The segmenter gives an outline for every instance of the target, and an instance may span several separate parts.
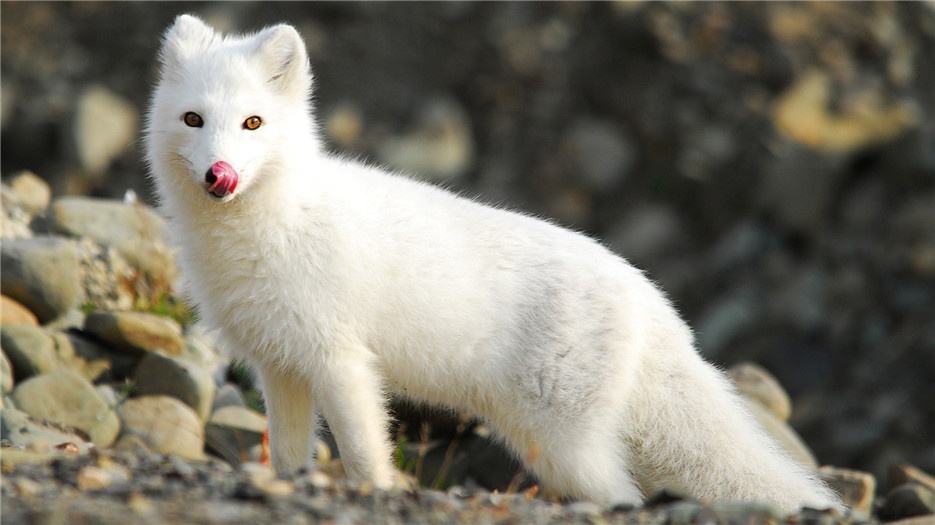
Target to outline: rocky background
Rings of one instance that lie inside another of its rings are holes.
[[[550,217],[601,239],[657,279],[697,331],[701,352],[724,368],[752,360],[772,372],[791,397],[791,412],[766,401],[788,443],[821,463],[870,473],[877,488],[858,475],[866,511],[886,520],[919,512],[883,513],[890,492],[915,482],[932,511],[932,481],[901,463],[935,473],[935,60],[935,10],[930,3],[773,3],[765,4],[563,3],[315,4],[293,3],[2,3],[0,118],[3,188],[3,437],[28,449],[4,448],[3,519],[14,497],[71,487],[94,501],[95,482],[114,490],[149,472],[189,481],[240,478],[224,496],[279,490],[249,468],[258,457],[262,410],[241,370],[229,367],[175,293],[171,250],[164,245],[142,161],[139,132],[152,82],[159,35],[183,7],[221,29],[240,31],[286,20],[305,36],[317,81],[316,108],[329,146],[498,203]],[[400,462],[424,482],[519,490],[530,486],[473,421],[399,405]],[[13,467],[19,454],[55,454],[60,443],[73,443],[86,466]],[[205,441],[222,474],[205,467],[103,456],[100,449],[201,460]],[[328,479],[290,481],[290,494],[336,486]],[[322,456],[327,471],[340,480],[339,463]],[[29,485],[30,479],[58,479],[57,488]],[[28,473],[9,486],[10,472]]]

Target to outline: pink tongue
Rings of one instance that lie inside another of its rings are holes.
[[[239,179],[238,175],[231,165],[223,161],[219,161],[212,165],[211,170],[216,179],[212,185],[207,190],[218,197],[223,197],[234,192]]]

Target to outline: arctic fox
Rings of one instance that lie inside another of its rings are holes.
[[[197,18],[182,14],[166,32],[160,54],[161,72],[147,117],[145,141],[152,177],[175,244],[188,293],[205,323],[218,329],[227,347],[256,371],[268,409],[272,466],[281,474],[309,466],[320,414],[331,428],[349,478],[387,488],[395,481],[386,405],[389,394],[479,414],[552,494],[609,504],[640,504],[644,495],[665,487],[705,501],[758,499],[790,512],[802,506],[842,508],[836,496],[812,473],[789,458],[757,424],[721,372],[700,359],[691,332],[661,292],[641,272],[588,237],[529,216],[487,206],[436,187],[326,153],[312,116],[310,67],[303,40],[291,26],[279,25],[248,36],[221,36]]]

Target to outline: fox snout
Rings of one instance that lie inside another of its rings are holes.
[[[207,190],[210,194],[218,198],[222,198],[233,193],[239,180],[239,177],[235,169],[229,164],[223,161],[217,161],[205,172],[205,183],[208,185]]]

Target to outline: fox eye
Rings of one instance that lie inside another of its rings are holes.
[[[245,120],[243,124],[243,128],[249,130],[255,130],[261,126],[262,122],[261,117],[255,116],[251,116]]]
[[[199,128],[203,126],[203,120],[201,116],[196,113],[192,112],[188,112],[183,115],[183,120],[187,126]]]

